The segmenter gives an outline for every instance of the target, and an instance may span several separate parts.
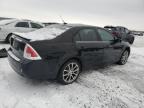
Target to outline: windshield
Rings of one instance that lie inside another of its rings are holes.
[[[7,25],[12,23],[16,21],[15,19],[10,19],[6,20],[2,20],[0,21],[0,25]]]

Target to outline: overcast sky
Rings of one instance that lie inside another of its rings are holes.
[[[99,26],[110,25],[114,25],[125,26],[131,29],[142,30],[144,30],[144,0],[0,0],[0,16],[3,17],[13,17],[18,18],[31,19],[36,21],[51,22],[61,22],[59,15],[60,16],[61,15],[66,22],[69,23],[81,23]]]

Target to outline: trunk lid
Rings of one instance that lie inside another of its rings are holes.
[[[24,54],[24,51],[26,43],[29,43],[29,40],[22,38],[20,36],[13,34],[10,40],[10,46],[11,44],[10,48],[10,52],[11,50],[13,54],[17,56],[17,57],[22,59]]]

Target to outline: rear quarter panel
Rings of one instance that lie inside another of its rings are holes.
[[[56,63],[56,66],[57,72],[61,66],[69,59],[75,57],[79,57],[79,55],[74,43],[45,43],[37,44],[39,43],[35,44],[34,43],[32,44],[31,44],[38,53],[39,53],[43,60],[48,60],[46,61],[53,59],[55,59]]]

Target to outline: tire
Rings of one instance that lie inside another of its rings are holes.
[[[0,49],[0,58],[7,57],[7,51],[4,47],[4,49]]]
[[[126,50],[122,53],[120,60],[118,62],[119,65],[125,65],[127,62],[129,56],[129,52],[130,51]]]
[[[10,38],[12,35],[13,34],[9,34],[6,38],[5,41],[6,43],[10,43]]]
[[[134,42],[134,38],[133,38],[128,42],[132,45]]]
[[[81,67],[80,63],[76,60],[72,59],[74,60],[70,60],[64,64],[61,68],[57,79],[59,83],[60,83],[65,85],[70,84],[77,80],[78,77],[80,72],[81,72]]]

